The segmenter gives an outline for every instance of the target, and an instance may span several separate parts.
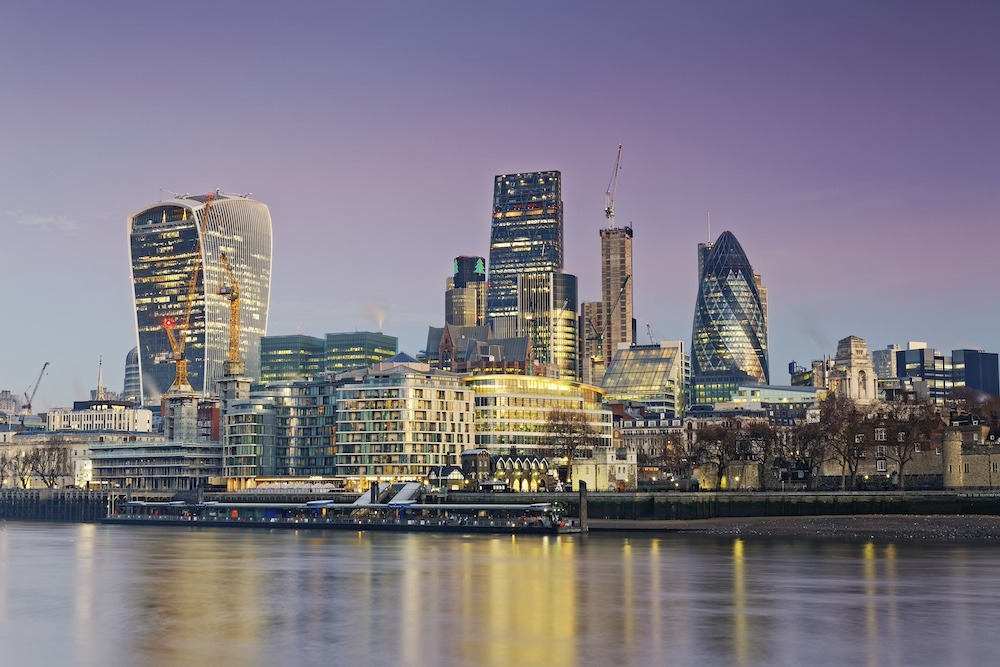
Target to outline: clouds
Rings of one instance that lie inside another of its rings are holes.
[[[74,236],[83,230],[83,226],[79,221],[56,214],[28,214],[8,212],[7,217],[17,226],[42,233],[57,233]]]

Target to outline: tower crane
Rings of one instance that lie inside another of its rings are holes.
[[[171,360],[175,363],[175,377],[170,389],[175,388],[179,391],[193,391],[188,378],[187,363],[185,352],[186,339],[190,328],[190,321],[196,294],[197,279],[201,266],[201,260],[199,256],[195,261],[188,283],[187,296],[188,301],[183,321],[179,323],[174,319],[169,317],[164,320],[163,326],[167,335],[172,354]],[[173,331],[179,328],[179,335]]]
[[[179,323],[172,317],[167,317],[163,322],[163,326],[167,335],[175,368],[175,377],[170,389],[175,389],[180,392],[193,390],[188,378],[187,360],[185,354],[185,346],[188,333],[190,329],[190,323],[194,302],[196,297],[197,279],[202,267],[200,248],[199,253],[194,262],[187,287],[187,304],[183,321]],[[215,195],[208,193],[199,221],[199,227],[204,228],[210,212]],[[179,329],[179,334],[175,334],[175,329]]]
[[[620,161],[622,148],[622,144],[619,144],[615,165],[608,187],[605,194],[606,201],[605,214],[608,221],[608,228],[612,230],[615,226],[615,216],[614,203],[620,168]]]
[[[20,423],[23,428],[25,417],[32,414],[32,404],[42,379],[46,370],[50,363],[46,361],[43,365],[41,370],[37,378],[32,387],[25,391],[25,403],[21,406]]]
[[[240,296],[239,285],[226,254],[223,251],[220,255],[220,260],[225,271],[228,282],[220,288],[219,294],[225,296],[229,301],[229,320],[228,353],[225,369],[225,375],[243,375],[243,366],[239,351],[241,327],[240,318]]]

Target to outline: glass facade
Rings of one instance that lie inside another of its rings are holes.
[[[327,333],[325,340],[325,370],[337,372],[368,367],[375,363],[389,359],[398,353],[398,338],[380,333],[370,332],[350,332],[346,333]]]
[[[240,288],[240,354],[245,361],[247,375],[256,378],[259,372],[259,343],[266,330],[272,255],[272,232],[269,211],[264,204],[244,197],[220,194],[178,197],[144,209],[128,218],[130,258],[139,355],[141,393],[143,404],[157,403],[174,381],[175,370],[164,322],[174,321],[178,336],[183,338],[190,385],[195,392],[213,393],[215,382],[221,377],[228,350],[229,299],[219,291],[229,283],[219,256],[225,252]]]
[[[693,325],[691,358],[693,379],[692,403],[711,403],[728,400],[737,386],[750,382],[769,384],[767,333],[767,321],[756,276],[741,246],[733,234],[727,230],[709,247],[705,244],[699,246],[699,264],[701,272]]]
[[[531,341],[534,358],[551,369],[551,374],[562,379],[575,380],[579,378],[579,353],[577,323],[577,278],[570,274],[549,272],[525,274],[518,276],[518,324],[517,335],[528,337]]]
[[[690,371],[689,360],[681,341],[665,341],[655,345],[640,345],[624,346],[618,349],[605,374],[602,384],[607,402],[636,402],[644,404],[652,410],[664,413],[670,418],[682,416]]]
[[[274,382],[313,379],[324,369],[324,359],[325,343],[323,339],[309,335],[295,334],[297,335],[265,336],[261,339],[260,383],[265,385]]]
[[[552,378],[506,375],[484,375],[464,378],[464,382],[474,393],[476,447],[488,449],[492,455],[530,455],[546,456],[553,453],[552,415],[557,412],[583,415],[583,420],[594,432],[600,446],[610,446],[612,437],[612,413],[602,407],[603,391],[596,387]]]
[[[495,176],[487,291],[487,318],[494,326],[494,335],[502,338],[517,335],[510,327],[516,326],[518,291],[518,276],[522,274],[558,272],[563,268],[563,204],[561,194],[561,175],[559,170]]]

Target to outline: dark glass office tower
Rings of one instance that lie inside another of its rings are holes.
[[[499,175],[495,177],[487,292],[487,319],[493,326],[495,337],[511,337],[517,335],[518,305],[518,275],[561,272],[563,265],[563,204],[561,196],[561,175],[559,170],[519,174]]]
[[[128,218],[128,236],[138,344],[139,377],[143,405],[157,404],[176,377],[172,351],[165,325],[170,327],[177,340],[183,340],[190,390],[213,394],[227,357],[231,302],[226,291],[234,278],[238,285],[240,302],[240,327],[239,350],[249,377],[256,377],[259,371],[260,339],[266,332],[272,257],[272,229],[268,206],[244,196],[217,192],[209,195],[181,196],[146,207]],[[221,257],[224,252],[233,276],[231,278]]]
[[[692,378],[692,398],[694,403],[711,403],[729,400],[737,385],[750,383],[769,384],[766,312],[759,287],[759,280],[736,237],[727,231],[720,236],[703,257],[693,326],[691,364]],[[699,245],[700,259],[704,249]]]

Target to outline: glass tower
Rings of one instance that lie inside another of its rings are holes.
[[[250,378],[259,373],[260,339],[266,331],[272,256],[272,225],[267,206],[248,197],[217,192],[209,195],[184,195],[149,206],[130,216],[127,222],[138,348],[142,404],[156,403],[174,381],[175,365],[166,327],[170,327],[183,348],[191,387],[195,392],[213,393],[228,353],[228,334],[230,317],[229,278],[221,257],[224,252],[240,291],[240,329],[239,350]]]
[[[766,313],[759,288],[759,280],[736,237],[729,231],[722,233],[710,249],[699,246],[699,286],[693,324],[691,363],[693,380],[692,403],[711,403],[729,400],[738,385],[750,383],[769,384]]]
[[[501,338],[516,336],[518,309],[518,276],[525,274],[560,272],[563,267],[563,204],[561,196],[561,175],[559,170],[518,174],[500,175],[495,177],[487,292],[487,319],[493,325],[494,335]]]
[[[327,333],[325,339],[325,361],[324,370],[337,372],[368,367],[375,363],[389,359],[398,353],[398,337],[374,332],[347,332],[345,333]]]

